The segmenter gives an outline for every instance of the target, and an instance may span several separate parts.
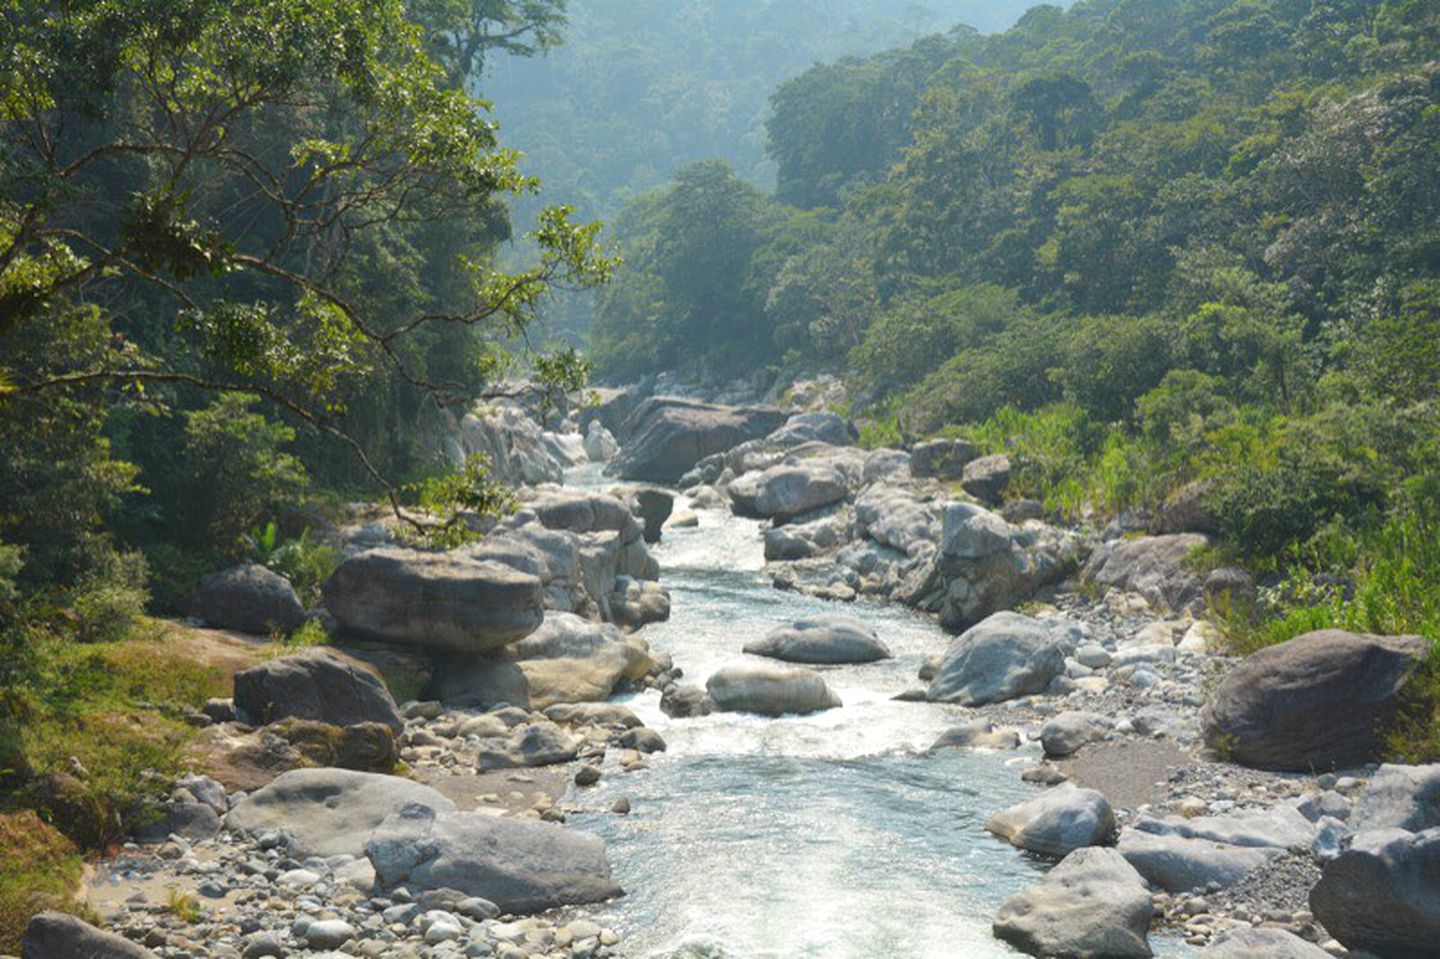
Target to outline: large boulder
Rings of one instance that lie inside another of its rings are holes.
[[[918,444],[910,452],[908,462],[910,473],[917,478],[934,477],[955,480],[961,479],[966,465],[976,459],[977,451],[973,444],[963,440],[935,440]]]
[[[1072,755],[1087,744],[1104,739],[1114,727],[1114,721],[1111,717],[1087,711],[1065,711],[1054,716],[1042,725],[1040,739],[1046,756],[1052,758],[1063,758]]]
[[[787,668],[756,664],[745,664],[723,667],[707,680],[707,690],[717,710],[728,712],[747,712],[770,716],[790,714],[807,714],[841,706],[840,698],[829,688],[820,674],[805,668]]]
[[[540,578],[497,563],[477,560],[464,553],[433,553],[402,549],[377,549],[358,554],[342,563],[324,586],[325,605],[345,632],[370,639],[447,652],[484,653],[499,649],[533,632],[543,621],[544,595]]]
[[[464,417],[458,430],[459,458],[477,454],[486,457],[491,475],[508,485],[535,484],[561,481],[565,465],[557,455],[559,451],[550,443],[546,442],[541,425],[521,406],[510,402],[494,406],[482,407]]]
[[[369,722],[382,723],[398,733],[404,727],[393,698],[383,683],[369,672],[318,650],[266,661],[234,675],[234,706],[238,718],[251,725],[265,725],[287,718],[313,720],[337,726],[348,726]]]
[[[731,484],[729,491],[735,510],[782,523],[801,515],[843,501],[849,494],[848,476],[837,464],[821,459],[775,465],[758,473],[747,474]]]
[[[1048,789],[1036,798],[1014,806],[991,817],[985,827],[987,831],[1019,848],[1046,856],[1063,857],[1079,848],[1105,844],[1115,831],[1115,816],[1107,798],[1096,790],[1079,788],[1069,782]]]
[[[290,770],[239,802],[226,816],[225,823],[228,829],[251,835],[269,830],[282,835],[293,857],[348,855],[363,856],[366,838],[382,821],[408,804],[419,803],[441,811],[453,811],[454,803],[432,788],[401,777],[328,768]]]
[[[617,456],[619,449],[619,445],[613,434],[599,420],[594,420],[590,423],[583,440],[585,452],[591,461],[599,463],[607,462]]]
[[[1309,898],[1311,911],[1328,932],[1348,949],[1370,953],[1390,959],[1418,959],[1435,956],[1440,937],[1440,829],[1425,830],[1417,834],[1394,828],[1360,833],[1354,839],[1349,850],[1327,863]]]
[[[1203,578],[1191,567],[1190,560],[1193,553],[1210,545],[1210,537],[1197,533],[1172,534],[1111,542],[1094,553],[1083,570],[1082,577],[1089,582],[1140,594],[1156,608],[1177,610],[1184,609],[1201,596]]]
[[[1284,850],[1267,846],[1242,846],[1174,834],[1159,834],[1126,828],[1120,835],[1117,848],[1127,861],[1153,885],[1169,892],[1178,893],[1215,886],[1228,888],[1279,857]]]
[[[641,679],[653,664],[646,641],[623,633],[614,625],[589,621],[570,613],[548,613],[542,626],[525,638],[489,657],[450,655],[442,657],[426,695],[452,706],[489,708],[501,702],[540,710],[559,703],[599,702],[608,699],[623,680]]]
[[[1085,959],[1149,957],[1148,930],[1153,913],[1152,898],[1140,875],[1114,849],[1088,846],[1068,854],[1039,884],[1016,895],[1002,906],[993,925],[995,935],[1033,956]]]
[[[978,706],[1044,692],[1065,667],[1066,645],[1044,623],[1013,612],[1000,612],[992,615],[954,640],[939,664],[927,692],[928,700]]]
[[[1018,748],[1021,743],[1018,731],[1012,728],[998,728],[990,719],[978,718],[947,729],[937,738],[928,749],[932,752],[948,748],[1009,750]]]
[[[497,741],[492,745],[482,744],[477,755],[477,769],[486,770],[546,766],[569,762],[577,757],[583,740],[572,735],[553,722],[543,721],[515,727],[506,739]]]
[[[1351,767],[1373,761],[1381,750],[1383,730],[1396,714],[1401,688],[1413,668],[1427,655],[1429,644],[1419,636],[1382,637],[1328,629],[1303,635],[1255,653],[1236,666],[1218,686],[1200,715],[1206,744],[1233,761],[1259,768],[1294,771]]]
[[[1000,503],[1010,482],[1011,470],[1011,463],[1008,457],[1003,454],[995,454],[972,460],[964,466],[961,476],[962,487],[967,493],[988,504],[994,505]]]
[[[504,912],[521,914],[541,911],[566,905],[601,902],[624,894],[611,875],[603,841],[592,835],[543,822],[438,810],[422,805],[411,805],[385,820],[369,838],[364,850],[374,867],[378,885],[388,889],[403,885],[412,892],[446,888],[493,902]]]
[[[48,910],[34,915],[27,925],[21,945],[21,959],[155,959],[155,953],[120,936],[97,928],[72,915]]]
[[[305,611],[289,581],[266,567],[249,563],[205,576],[200,582],[189,603],[189,614],[213,626],[266,636],[276,630],[288,632],[299,626],[305,618]]]
[[[1349,824],[1356,832],[1396,828],[1417,832],[1440,826],[1440,764],[1416,766],[1386,764],[1379,768],[1356,803],[1349,817]]]
[[[623,449],[607,470],[615,475],[627,479],[673,484],[705,457],[725,451],[746,441],[763,437],[782,425],[787,419],[786,414],[776,409],[725,407],[672,397],[653,397],[641,403],[628,418],[622,433]]]
[[[674,495],[671,491],[651,486],[643,486],[634,490],[631,495],[635,510],[643,524],[643,537],[646,543],[656,543],[660,541],[665,523],[671,516],[674,505]]]
[[[1316,945],[1282,929],[1261,927],[1231,931],[1223,934],[1199,953],[1202,959],[1332,959],[1332,955]]]
[[[941,525],[937,508],[918,499],[908,490],[883,483],[875,483],[861,492],[855,503],[855,517],[857,529],[860,534],[883,546],[887,546],[909,556],[915,556],[926,550],[933,550],[940,537]]]
[[[821,613],[795,622],[791,625],[774,630],[763,639],[746,643],[743,651],[748,654],[763,656],[793,663],[826,665],[868,663],[891,658],[892,654],[873,629],[854,617],[836,613]]]

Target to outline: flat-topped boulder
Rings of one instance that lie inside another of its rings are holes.
[[[348,855],[363,856],[366,838],[387,817],[410,804],[419,803],[440,811],[454,810],[454,803],[432,788],[402,777],[329,768],[291,770],[243,799],[225,816],[226,828],[251,835],[264,831],[280,833],[293,857]]]
[[[559,703],[599,702],[608,699],[622,681],[642,679],[652,664],[648,643],[639,637],[626,635],[615,625],[590,621],[570,613],[549,612],[541,626],[525,638],[489,656],[443,655],[426,694],[451,706],[488,708],[502,702],[540,710]]]
[[[1429,642],[1418,636],[1375,636],[1326,629],[1306,634],[1252,654],[1230,671],[1215,690],[1201,715],[1205,744],[1233,761],[1258,768],[1292,771],[1328,770],[1362,765],[1379,757],[1384,729],[1397,713],[1401,689],[1410,673],[1428,654]]]
[[[349,726],[369,722],[382,723],[398,734],[404,727],[391,693],[376,676],[323,650],[313,651],[266,661],[234,675],[234,706],[238,718],[251,725],[265,725],[287,718],[313,720],[337,726]]]
[[[344,561],[324,585],[325,604],[343,631],[353,635],[396,644],[449,652],[482,653],[499,649],[533,632],[543,622],[544,596],[540,578],[499,563],[478,560],[462,552],[437,553],[391,548],[366,551]]]
[[[413,804],[386,819],[366,841],[365,852],[375,869],[377,884],[385,890],[403,885],[413,893],[433,889],[447,889],[488,900],[507,913],[526,914],[569,905],[602,902],[624,894],[612,876],[603,840],[596,836],[548,823],[474,813],[460,813]]]
[[[623,447],[607,470],[620,478],[670,484],[675,483],[705,457],[728,450],[748,440],[764,437],[785,423],[789,416],[778,409],[726,407],[673,397],[653,397],[641,403],[629,416],[621,433]]]
[[[1000,612],[992,615],[954,640],[936,668],[926,695],[932,701],[978,706],[1044,692],[1055,678],[1063,673],[1066,646],[1046,624],[1015,612]]]
[[[822,665],[868,663],[890,658],[892,654],[873,629],[855,617],[837,613],[820,613],[774,630],[764,638],[745,644],[743,651],[748,654],[757,655],[794,663]]]
[[[706,689],[717,710],[727,712],[747,712],[770,716],[790,714],[807,714],[841,706],[841,701],[817,672],[803,668],[790,668],[758,664],[739,664],[722,668],[709,678]]]
[[[258,635],[268,635],[275,631],[288,632],[299,626],[305,618],[305,611],[289,581],[266,567],[250,563],[208,575],[201,580],[189,601],[189,613],[213,626]]]
[[[1110,959],[1144,959],[1151,955],[1147,935],[1154,910],[1151,895],[1142,878],[1114,848],[1088,847],[1071,852],[1036,885],[1014,896],[1001,907],[992,927],[996,936],[1031,955],[1043,957],[1106,957]]]

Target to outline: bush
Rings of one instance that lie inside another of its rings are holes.
[[[146,561],[140,553],[132,552],[122,553],[110,552],[103,564],[92,568],[72,592],[70,604],[75,620],[75,637],[83,642],[102,643],[119,641],[127,636],[145,609],[150,597],[146,586],[148,571]]]
[[[19,955],[22,937],[31,917],[42,910],[51,909],[73,912],[82,910],[72,897],[81,880],[83,864],[74,845],[56,830],[42,821],[33,811],[23,810],[18,812],[0,813],[0,954]]]

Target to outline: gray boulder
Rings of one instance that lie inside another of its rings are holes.
[[[1065,645],[1045,625],[1034,619],[1012,612],[1000,612],[992,615],[954,640],[939,664],[927,692],[929,700],[977,706],[1044,692],[1054,678],[1064,671]]]
[[[1283,850],[1275,847],[1240,846],[1171,834],[1163,835],[1127,828],[1120,835],[1117,848],[1124,857],[1145,879],[1161,889],[1174,893],[1206,888],[1211,883],[1228,889],[1256,870],[1282,855]]]
[[[855,504],[855,518],[858,531],[875,542],[911,556],[917,555],[927,549],[933,549],[940,538],[940,523],[937,509],[931,505],[920,501],[910,491],[877,482],[864,490],[857,498]]]
[[[849,495],[849,477],[839,463],[827,458],[815,458],[781,463],[757,472],[747,473],[729,485],[729,492],[735,512],[783,523],[803,514],[843,501]]]
[[[1311,911],[1330,934],[1348,949],[1367,952],[1390,959],[1419,959],[1436,956],[1436,944],[1440,942],[1440,829],[1429,829],[1417,834],[1391,828],[1357,834],[1349,849],[1327,863],[1309,898]]]
[[[1071,853],[1047,874],[1041,883],[1014,896],[1002,906],[992,927],[996,936],[1033,956],[1085,959],[1149,957],[1148,930],[1153,913],[1152,898],[1140,875],[1113,849],[1088,846]]]
[[[836,446],[845,446],[853,442],[848,422],[839,415],[831,412],[808,412],[791,416],[784,424],[766,437],[766,441],[776,446],[791,447],[806,443],[815,442]]]
[[[1440,826],[1440,764],[1417,766],[1384,764],[1377,770],[1351,812],[1348,822],[1357,831],[1399,828],[1415,833]]]
[[[1045,753],[1050,758],[1061,758],[1070,756],[1087,744],[1104,739],[1114,727],[1114,721],[1110,717],[1091,712],[1077,711],[1066,711],[1054,716],[1042,726],[1040,739]]]
[[[475,412],[465,415],[459,426],[457,439],[459,448],[451,454],[456,466],[461,465],[466,457],[476,454],[486,456],[492,477],[509,485],[534,484],[561,481],[565,464],[556,456],[557,450],[546,439],[541,425],[523,407],[514,403],[503,402],[498,404],[477,408]]]
[[[705,457],[728,450],[746,441],[763,437],[780,427],[787,419],[787,415],[777,409],[725,407],[672,397],[653,397],[641,403],[628,418],[622,433],[623,448],[607,470],[624,479],[674,484]]]
[[[1106,844],[1111,839],[1116,823],[1113,811],[1106,797],[1096,790],[1079,788],[1068,782],[1048,789],[1038,797],[991,816],[985,827],[987,831],[1019,848],[1043,855],[1060,858],[1079,848]]]
[[[21,946],[21,959],[156,959],[153,952],[123,937],[97,928],[72,915],[46,910],[33,916],[26,927]]]
[[[584,436],[584,448],[588,458],[592,461],[598,463],[608,462],[618,454],[619,445],[613,434],[598,420],[591,422]]]
[[[696,685],[684,684],[671,684],[663,690],[660,707],[665,714],[673,718],[688,718],[709,715],[715,710],[715,703],[706,690]]]
[[[507,739],[481,745],[475,765],[483,771],[488,770],[545,766],[568,762],[576,758],[582,743],[581,739],[568,733],[553,722],[545,721],[516,727]]]
[[[854,617],[836,613],[820,613],[773,631],[763,639],[747,643],[742,650],[748,654],[762,656],[795,663],[824,665],[868,663],[891,658],[893,654],[869,626]]]
[[[446,655],[439,662],[426,696],[454,706],[488,708],[503,702],[527,708],[543,709],[559,703],[601,702],[609,698],[622,681],[642,679],[653,663],[646,641],[623,633],[614,625],[589,621],[573,614],[551,612],[537,631],[489,657]]]
[[[410,805],[385,820],[370,837],[364,849],[375,869],[378,885],[387,890],[403,885],[411,891],[449,889],[492,902],[504,912],[520,914],[537,912],[566,905],[601,902],[624,894],[612,876],[603,841],[595,836],[548,823],[470,813],[440,811],[421,805]]]
[[[976,459],[977,451],[972,443],[962,440],[934,440],[915,445],[910,453],[908,462],[910,473],[917,478],[934,477],[955,480],[961,479],[967,464]]]
[[[1002,501],[1010,480],[1011,470],[1011,461],[1003,454],[995,454],[970,461],[963,468],[961,479],[962,488],[971,495],[988,504],[995,505]]]
[[[626,576],[617,577],[615,587],[607,598],[612,621],[628,630],[638,630],[651,623],[667,621],[671,612],[670,593],[656,582],[649,580],[639,580]]]
[[[1396,716],[1401,688],[1412,670],[1428,653],[1429,643],[1419,636],[1382,637],[1328,630],[1306,634],[1250,655],[1224,678],[1201,713],[1205,743],[1235,762],[1259,768],[1298,771],[1352,767],[1375,760],[1381,748],[1382,729]]]
[[[1332,959],[1331,954],[1316,945],[1282,929],[1270,928],[1251,928],[1224,933],[1198,954],[1205,959]]]
[[[1188,564],[1194,551],[1210,546],[1210,538],[1196,532],[1110,542],[1095,552],[1083,569],[1082,578],[1093,583],[1140,594],[1153,606],[1163,609],[1182,610],[1200,597],[1204,580]]]
[[[463,553],[431,553],[401,549],[378,549],[359,554],[343,562],[323,587],[326,606],[344,631],[374,640],[447,652],[482,653],[496,650],[533,632],[543,621],[544,596],[539,578],[498,563],[479,561]]]
[[[770,716],[811,713],[841,706],[841,700],[827,685],[818,673],[805,668],[787,668],[756,664],[745,664],[723,667],[707,680],[707,690],[717,710],[727,712],[747,712]]]
[[[234,707],[238,718],[251,725],[266,725],[287,718],[309,719],[338,726],[348,726],[366,722],[382,723],[397,733],[403,729],[403,723],[391,694],[377,677],[353,664],[342,661],[321,649],[267,661],[234,674]]]
[[[198,841],[214,837],[221,829],[221,822],[216,810],[209,805],[199,802],[164,802],[148,808],[135,832],[135,838],[143,842],[163,842],[173,834],[190,841]]]
[[[452,801],[433,789],[410,780],[394,776],[327,768],[291,770],[243,799],[226,815],[225,824],[230,830],[252,835],[266,830],[281,833],[293,857],[302,858],[310,856],[363,855],[366,837],[387,817],[410,803],[420,803],[445,812],[455,809]]]
[[[305,611],[294,589],[288,580],[267,568],[257,564],[247,564],[211,574],[201,580],[189,603],[189,614],[213,626],[266,636],[276,630],[289,633],[304,621]]]
[[[664,525],[672,514],[674,503],[674,494],[668,490],[647,486],[636,489],[632,494],[637,513],[642,520],[644,529],[643,538],[648,543],[656,543],[660,541]]]

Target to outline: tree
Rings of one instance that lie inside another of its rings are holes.
[[[141,307],[106,317],[116,333],[103,350],[20,356],[5,348],[0,418],[21,420],[57,397],[98,385],[162,402],[167,388],[254,395],[348,449],[399,511],[397,490],[349,429],[347,402],[376,371],[443,405],[483,393],[488,371],[501,367],[505,340],[524,332],[553,284],[599,284],[615,265],[597,246],[598,224],[574,224],[567,207],[546,209],[534,230],[539,262],[509,273],[493,266],[487,244],[502,197],[536,190],[483,112],[426,54],[421,33],[398,0],[127,3],[116,0],[9,0],[1,5],[0,151],[0,339],[52,325],[71,303],[128,303]],[[427,229],[468,238],[450,254],[449,277],[416,297],[376,295],[377,265],[413,248]],[[441,379],[416,361],[414,343],[445,329],[471,331],[484,346],[473,365]]]
[[[410,0],[414,19],[427,30],[426,45],[434,59],[443,64],[457,86],[483,75],[489,55],[495,53],[526,57],[542,53],[563,42],[562,28],[567,24],[566,12],[567,0]]]

